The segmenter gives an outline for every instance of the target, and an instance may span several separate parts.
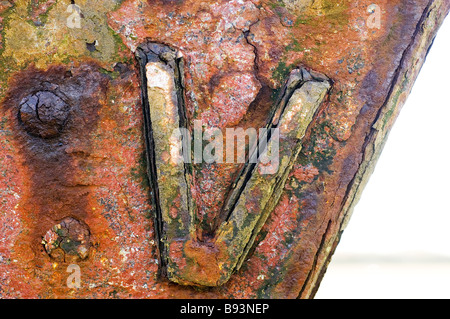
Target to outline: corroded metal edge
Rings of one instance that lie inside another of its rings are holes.
[[[366,139],[362,153],[363,157],[358,169],[349,185],[340,212],[338,229],[332,232],[330,222],[324,233],[309,274],[297,297],[304,299],[313,298],[318,290],[322,279],[325,274],[335,250],[368,181],[374,170],[377,162],[387,140],[391,129],[410,93],[433,42],[439,28],[450,10],[450,3],[445,0],[430,0],[417,24],[415,32],[409,44],[403,53],[392,82],[387,97],[371,127],[370,132]]]

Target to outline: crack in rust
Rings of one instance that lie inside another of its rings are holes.
[[[317,265],[319,256],[325,246],[326,238],[331,228],[332,222],[333,221],[329,220],[326,228],[321,238],[321,240],[318,248],[314,257],[313,263],[307,276],[305,283],[299,293],[297,299],[301,298],[302,295],[306,289],[307,285],[311,278],[314,272]]]

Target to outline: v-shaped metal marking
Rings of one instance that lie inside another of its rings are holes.
[[[151,42],[140,45],[136,53],[140,65],[142,92],[145,126],[148,168],[152,190],[152,197],[155,210],[155,225],[159,243],[160,262],[161,270],[171,280],[180,284],[206,286],[217,286],[226,282],[234,271],[240,268],[262,227],[281,196],[284,185],[302,147],[302,141],[308,128],[330,88],[330,81],[323,75],[301,68],[294,69],[287,79],[280,97],[269,115],[266,126],[268,135],[261,139],[258,148],[251,149],[249,158],[258,159],[253,163],[249,162],[244,165],[236,181],[231,186],[221,215],[227,218],[217,229],[214,237],[200,242],[195,235],[195,205],[190,194],[192,164],[173,160],[173,150],[179,151],[173,138],[173,131],[181,128],[187,128],[187,121],[184,103],[184,60],[177,51],[165,45]],[[261,149],[269,150],[278,146],[279,154],[278,170],[272,174],[263,174],[265,166],[260,160]],[[276,128],[277,138],[270,134]]]

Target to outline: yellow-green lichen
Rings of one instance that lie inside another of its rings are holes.
[[[5,48],[1,59],[12,57],[19,68],[33,63],[39,68],[45,68],[48,64],[63,63],[83,57],[91,57],[103,62],[112,62],[118,60],[118,39],[107,25],[107,13],[113,9],[115,5],[113,2],[99,2],[91,0],[85,0],[77,1],[77,5],[80,9],[79,20],[79,27],[70,22],[70,17],[75,12],[67,1],[59,1],[52,5],[45,14],[45,24],[36,25],[29,22],[29,1],[18,0],[11,11],[9,17],[9,24],[5,26],[4,37]],[[88,50],[87,43],[95,43],[95,50]]]
[[[349,1],[347,0],[332,1],[328,0],[318,0],[316,1],[312,1],[309,6],[302,7],[301,11],[297,10],[297,18],[294,24],[297,27],[304,25],[315,27],[320,27],[326,24],[330,25],[335,28],[340,29],[348,25],[349,23],[349,13],[347,12],[349,5]]]

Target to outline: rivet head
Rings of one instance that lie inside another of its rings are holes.
[[[55,259],[59,259],[61,251],[65,260],[71,256],[82,260],[88,258],[90,247],[91,247],[90,232],[88,225],[81,221],[71,217],[66,217],[60,222],[49,229],[42,239],[42,243],[48,255]]]
[[[64,100],[54,93],[49,91],[39,91],[22,99],[19,109],[19,118],[28,133],[34,136],[45,138],[50,138],[58,136],[63,129],[68,119],[70,107]]]

